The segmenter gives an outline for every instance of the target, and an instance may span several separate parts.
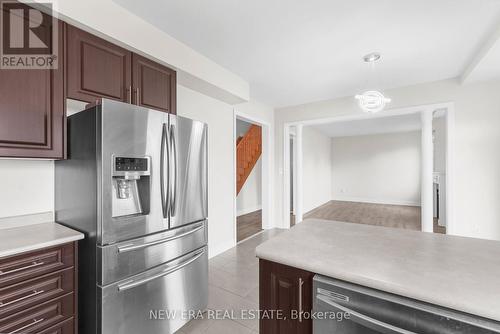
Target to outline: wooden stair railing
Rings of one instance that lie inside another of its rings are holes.
[[[250,127],[243,137],[238,138],[236,143],[237,147],[237,195],[240,191],[262,153],[262,127],[255,125],[251,125]]]

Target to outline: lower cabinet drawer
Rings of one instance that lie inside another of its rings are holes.
[[[39,332],[36,334],[74,334],[75,322],[74,318],[69,319],[61,322],[57,324]]]
[[[6,258],[0,260],[0,288],[37,277],[58,270],[74,266],[74,246],[72,242],[64,245],[55,247],[48,248],[15,256]]]
[[[74,269],[72,267],[67,269],[42,276],[8,286],[0,289],[0,319],[15,313],[71,292],[74,290]]]
[[[57,324],[62,321],[72,318],[74,314],[74,307],[73,292],[62,297],[54,299],[49,301],[27,309],[17,313],[0,319],[0,333],[4,334],[39,333],[39,332]]]

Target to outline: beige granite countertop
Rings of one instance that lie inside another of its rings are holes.
[[[0,258],[48,247],[79,240],[84,238],[83,234],[69,228],[53,222],[44,222],[46,223],[32,224],[23,226],[6,228],[0,229]]]
[[[358,224],[311,219],[304,222],[258,246],[256,250],[257,257],[295,267],[316,273],[361,285],[495,320],[500,321],[500,241],[486,240],[444,235]]]

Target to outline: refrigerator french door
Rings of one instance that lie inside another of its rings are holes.
[[[102,167],[101,181],[103,202],[102,209],[102,229],[99,237],[102,244],[109,244],[117,241],[140,236],[178,227],[205,219],[207,215],[207,126],[203,123],[182,117],[109,100],[102,100],[102,151],[100,155]],[[113,202],[105,199],[113,197],[113,193],[117,192],[115,183],[109,181],[117,177],[116,168],[117,158],[145,157],[150,160],[150,192],[144,196],[149,197],[149,205],[146,214],[117,216],[113,212]]]
[[[206,124],[182,117],[174,115],[169,115],[170,158],[171,156],[170,169],[170,202],[169,209],[170,213],[169,228],[174,228],[204,219],[207,215],[208,210],[207,205],[207,128]]]

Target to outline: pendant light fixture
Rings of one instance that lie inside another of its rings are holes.
[[[379,112],[385,108],[386,104],[391,102],[391,98],[386,98],[382,93],[376,90],[367,90],[361,94],[355,95],[355,99],[357,99],[360,107],[364,112],[373,113]],[[371,71],[374,72],[375,63],[381,58],[381,54],[373,52],[363,57],[364,62],[370,64]]]

